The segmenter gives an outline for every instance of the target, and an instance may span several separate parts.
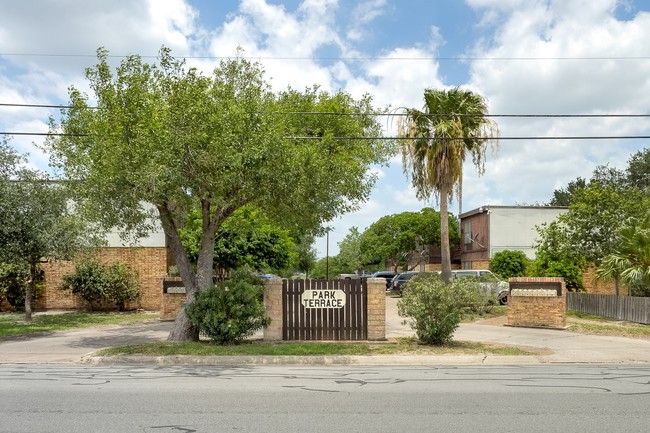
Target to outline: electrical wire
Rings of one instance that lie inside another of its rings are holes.
[[[509,136],[496,138],[493,140],[506,141],[545,140],[615,140],[638,139],[650,139],[650,135],[627,135],[623,136]],[[334,136],[330,139],[341,141],[347,141],[364,140],[371,141],[388,140],[395,141],[418,140],[464,140],[467,138],[461,137],[406,137],[390,136],[368,137],[340,136]],[[31,132],[12,132],[0,131],[0,135],[17,136],[48,136],[71,137],[81,137],[90,136],[94,134],[74,133]],[[286,136],[282,139],[297,140],[322,140],[323,137],[313,136]]]
[[[458,117],[479,117],[502,118],[650,118],[650,114],[632,114],[604,113],[602,114],[486,114],[482,115],[466,114],[457,114]],[[381,117],[408,116],[408,113],[348,113],[317,111],[291,111],[287,112],[277,112],[274,114],[293,115],[320,115],[343,116],[364,116]],[[31,108],[48,108],[71,109],[76,107],[68,105],[44,104],[10,103],[0,103],[0,107]],[[419,115],[428,116],[448,116],[447,114],[427,113],[422,113]],[[94,106],[87,106],[86,109],[100,109],[100,107]]]
[[[439,56],[394,57],[376,56],[363,56],[345,57],[341,56],[319,57],[295,56],[183,56],[184,59],[211,60],[243,59],[248,60],[306,60],[313,61],[317,60],[330,61],[340,60],[347,61],[385,60],[398,61],[518,61],[556,61],[560,60],[577,61],[583,60],[592,61],[633,60],[649,60],[650,56],[587,56],[583,57],[575,56],[541,56],[537,57],[531,56],[521,57],[505,56],[501,57],[495,56]],[[34,57],[73,58],[95,58],[97,54],[51,53],[0,53],[1,57]],[[107,58],[126,58],[134,55],[144,59],[158,59],[159,55],[142,55],[134,54],[124,55],[108,54]]]

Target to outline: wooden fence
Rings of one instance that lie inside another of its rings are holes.
[[[368,296],[366,280],[284,280],[282,289],[283,309],[283,340],[366,340],[368,336],[367,300]],[[305,300],[302,294],[308,291],[327,291],[331,293],[335,291],[342,291],[341,303],[343,307],[326,307],[322,308],[329,299],[325,300],[320,304],[316,301]],[[308,308],[314,305],[318,308]]]
[[[644,324],[650,324],[650,297],[638,297],[588,294],[571,292],[567,292],[567,310],[622,320]]]

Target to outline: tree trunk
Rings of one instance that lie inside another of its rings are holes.
[[[30,264],[30,274],[25,286],[25,322],[32,322],[32,304],[31,304],[34,292],[34,282],[36,278],[36,264]]]
[[[158,206],[161,221],[168,238],[171,250],[187,293],[186,304],[192,303],[200,291],[208,288],[212,284],[213,268],[213,258],[215,243],[216,224],[209,224],[209,206],[203,205],[203,229],[198,256],[196,273],[194,273],[193,267],[181,242],[177,227],[167,207]],[[167,340],[172,342],[199,341],[199,330],[192,325],[183,306],[175,320]]]
[[[185,311],[185,307],[183,306],[178,314],[170,331],[167,341],[174,342],[197,341],[199,340],[199,333],[197,328],[192,325]]]
[[[440,218],[441,236],[440,240],[441,244],[441,266],[442,270],[441,277],[444,282],[449,283],[451,279],[451,266],[450,253],[448,211],[448,197],[449,193],[446,189],[441,189],[440,194]]]

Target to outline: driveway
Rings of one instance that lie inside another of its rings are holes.
[[[397,364],[506,364],[562,363],[650,363],[650,340],[616,337],[587,335],[561,330],[509,327],[493,320],[460,325],[453,337],[457,340],[503,344],[530,348],[536,354],[532,356],[511,356],[481,355],[460,357],[456,355],[444,356],[395,356],[382,358],[378,357],[355,357],[352,363]],[[28,336],[0,341],[0,364],[80,363],[84,357],[102,348],[166,340],[172,322],[153,321],[135,325],[97,327],[33,336]],[[413,332],[397,314],[397,298],[389,298],[387,300],[386,335],[388,339],[415,336]],[[252,338],[261,338],[263,333],[259,332]]]

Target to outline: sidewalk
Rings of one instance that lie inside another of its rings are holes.
[[[339,364],[362,365],[446,365],[479,364],[503,365],[553,363],[650,363],[650,340],[616,337],[586,335],[560,330],[507,327],[491,321],[461,324],[453,337],[457,340],[495,343],[529,348],[537,354],[530,356],[465,355],[425,355],[301,357],[114,357],[103,359],[91,355],[99,349],[110,347],[166,340],[172,323],[155,321],[136,325],[89,328],[63,332],[58,332],[36,337],[26,337],[0,341],[0,364],[101,363],[112,364],[116,363],[127,364],[145,363],[156,364],[199,364],[230,365],[283,363],[288,364],[317,364],[324,365]],[[396,298],[387,298],[386,335],[388,339],[400,337],[414,336],[414,332],[397,316]],[[254,338],[261,338],[262,333],[258,333]]]

